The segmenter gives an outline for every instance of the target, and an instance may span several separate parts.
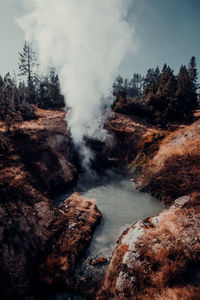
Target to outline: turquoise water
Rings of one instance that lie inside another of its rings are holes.
[[[102,214],[101,224],[96,229],[91,243],[78,267],[77,276],[84,277],[83,286],[87,281],[91,281],[91,285],[98,280],[97,272],[102,272],[102,276],[105,273],[106,267],[92,267],[89,262],[98,258],[103,257],[109,259],[120,235],[125,229],[135,222],[144,218],[155,215],[162,211],[164,207],[161,202],[148,194],[137,191],[133,182],[125,175],[114,172],[108,172],[106,175],[99,177],[94,174],[81,175],[77,184],[71,192],[63,195],[55,200],[61,202],[74,191],[78,191],[82,195],[96,201],[98,207]],[[63,294],[57,294],[47,300],[80,300],[85,298],[71,294],[65,293]]]
[[[162,203],[148,194],[137,191],[133,182],[125,175],[112,172],[99,179],[96,179],[96,185],[92,186],[92,182],[86,178],[81,178],[78,183],[77,188],[80,193],[85,196],[96,201],[98,207],[102,214],[101,224],[97,228],[94,234],[93,239],[86,255],[100,257],[100,256],[107,257],[111,256],[113,250],[116,244],[117,239],[124,230],[132,224],[137,221],[144,218],[155,215],[162,211],[164,207]]]

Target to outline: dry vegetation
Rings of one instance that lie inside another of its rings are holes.
[[[142,151],[140,151],[136,158],[132,163],[131,166],[133,170],[141,166],[140,171],[140,175],[137,179],[137,187],[142,190],[148,191],[164,201],[164,202],[169,204],[178,197],[197,191],[200,191],[200,172],[199,168],[200,158],[200,122],[199,120],[188,126],[184,126],[170,134],[166,132],[163,134],[167,134],[166,138],[162,139],[163,135],[161,135],[161,141],[153,140],[151,144],[145,144]]]
[[[199,299],[200,290],[194,279],[191,279],[188,274],[194,274],[194,265],[199,265],[200,243],[199,244],[200,234],[199,210],[200,200],[200,194],[193,194],[192,196],[184,197],[179,199],[168,209],[156,217],[146,219],[131,226],[121,237],[118,245],[114,251],[112,260],[102,289],[97,297],[98,300],[109,299],[130,299],[134,300],[138,299],[142,300],[153,299],[168,299],[172,300],[181,299]]]

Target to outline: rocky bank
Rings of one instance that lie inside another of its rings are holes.
[[[1,197],[0,206],[0,262],[1,266],[0,279],[0,289],[1,299],[28,299],[32,295],[42,294],[44,290],[48,291],[61,286],[67,286],[68,276],[73,270],[77,260],[89,244],[94,229],[100,219],[101,215],[93,201],[84,198],[77,194],[73,194],[70,198],[65,201],[62,207],[55,206],[49,197],[53,191],[59,190],[64,186],[70,185],[75,179],[77,175],[77,170],[73,163],[72,151],[69,132],[65,120],[65,112],[59,111],[49,111],[37,110],[37,120],[19,124],[9,132],[6,131],[3,123],[0,124],[0,193]]]
[[[138,189],[149,192],[161,199],[169,208],[157,216],[139,221],[126,230],[119,239],[102,286],[96,295],[96,299],[188,299],[200,299],[199,287],[200,221],[200,176],[199,169],[200,155],[199,148],[200,120],[196,121],[191,125],[164,130],[148,125],[133,117],[113,113],[105,126],[111,135],[104,145],[89,141],[97,150],[99,161],[108,166],[125,167],[126,171],[131,173]],[[78,260],[88,246],[95,228],[100,221],[101,215],[93,201],[84,198],[76,193],[72,195],[60,206],[56,206],[51,199],[52,193],[72,184],[77,176],[76,159],[66,124],[64,111],[51,111],[37,110],[37,119],[19,124],[8,133],[2,122],[0,126],[0,240],[0,261],[1,265],[0,280],[1,298],[7,300],[29,299],[31,295],[42,295],[42,293],[70,287],[70,279]]]
[[[158,215],[138,222],[126,230],[119,239],[118,244],[114,251],[112,259],[101,291],[98,295],[96,299],[139,299],[143,300],[152,299],[200,299],[200,284],[199,286],[200,264],[199,258],[200,250],[200,195],[195,195],[191,196],[187,196],[177,199],[171,207]]]
[[[113,135],[114,147],[107,152],[107,157],[112,160],[117,162],[121,166],[128,166],[128,172],[132,173],[135,182],[138,189],[152,194],[168,205],[172,204],[175,199],[193,192],[200,192],[200,172],[199,168],[200,158],[200,120],[198,119],[190,125],[181,125],[165,130],[142,123],[138,118],[113,113],[106,127]]]
[[[115,138],[123,148],[123,156],[129,164],[129,169],[132,173],[138,189],[149,192],[157,196],[166,204],[171,206],[160,214],[138,222],[126,230],[119,239],[116,247],[102,287],[98,293],[96,299],[139,299],[143,300],[150,299],[168,299],[172,300],[185,299],[200,299],[200,263],[199,259],[200,249],[200,225],[199,221],[200,207],[200,187],[199,182],[200,178],[199,165],[200,153],[199,149],[200,123],[199,119],[190,125],[173,128],[164,131],[158,128],[151,127],[137,122],[132,118],[119,115],[115,115],[108,126],[115,134]],[[120,147],[116,149],[115,156],[120,155]],[[121,138],[124,132],[125,139]],[[129,136],[128,142],[125,136]]]

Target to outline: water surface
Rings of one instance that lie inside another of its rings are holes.
[[[131,182],[130,178],[122,174],[110,172],[100,178],[95,178],[93,179],[85,177],[81,177],[76,187],[76,191],[78,191],[84,196],[95,200],[99,209],[102,214],[101,224],[97,228],[94,234],[93,239],[87,253],[88,256],[110,256],[120,234],[128,227],[135,222],[139,220],[156,214],[163,210],[164,206],[160,201],[145,193],[137,191],[133,182]]]
[[[83,258],[80,262],[75,273],[78,289],[80,289],[78,285],[85,286],[85,291],[94,285],[104,276],[107,266],[94,266],[90,263],[99,257],[103,257],[109,259],[116,244],[117,240],[122,232],[133,223],[150,216],[156,215],[164,209],[163,203],[146,193],[140,192],[135,189],[135,186],[128,176],[111,171],[100,177],[94,174],[81,175],[77,184],[70,192],[61,196],[56,199],[57,203],[64,201],[71,193],[75,191],[88,198],[93,199],[96,201],[98,207],[102,214],[102,219],[100,224],[95,230],[92,241]],[[85,299],[72,294],[65,293],[55,295],[48,300],[74,300]]]

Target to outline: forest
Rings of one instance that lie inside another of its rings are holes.
[[[58,75],[57,75],[54,67],[49,68],[49,76],[42,76],[36,73],[38,63],[36,54],[31,44],[25,42],[22,53],[19,53],[19,74],[17,74],[19,79],[18,84],[16,77],[14,79],[8,72],[3,78],[0,74],[0,104],[1,108],[0,113],[0,120],[4,121],[8,130],[17,123],[36,118],[35,109],[37,107],[45,109],[62,108],[65,106],[64,98],[60,90],[60,85]]]
[[[193,120],[193,111],[199,108],[198,77],[196,58],[192,56],[187,66],[182,65],[176,76],[169,65],[165,64],[160,72],[159,67],[149,69],[144,77],[138,73],[133,73],[132,78],[128,79],[119,75],[113,84],[112,90],[115,100],[112,106],[113,111],[124,114],[132,115],[140,117],[145,122],[163,127],[167,127],[174,123],[187,123]],[[30,43],[25,42],[22,52],[19,55],[19,75],[18,73],[19,82],[8,73],[3,78],[0,74],[0,104],[1,108],[0,115],[0,120],[5,122],[8,130],[17,123],[35,118],[35,108],[51,109],[55,108],[57,109],[65,107],[64,97],[61,93],[59,78],[54,67],[50,67],[48,76],[41,76],[36,72],[38,65],[37,56]]]
[[[163,127],[166,127],[175,122],[182,123],[190,121],[193,119],[193,112],[198,108],[199,104],[198,99],[199,101],[198,88],[199,88],[196,58],[192,56],[188,64],[188,66],[182,65],[177,75],[174,75],[174,71],[166,64],[164,64],[163,68],[160,72],[159,67],[149,69],[144,77],[136,72],[131,79],[125,79],[121,76],[117,77],[113,85],[113,93],[116,98],[116,100],[113,105],[113,109],[115,112],[138,116],[155,125],[159,125]]]

